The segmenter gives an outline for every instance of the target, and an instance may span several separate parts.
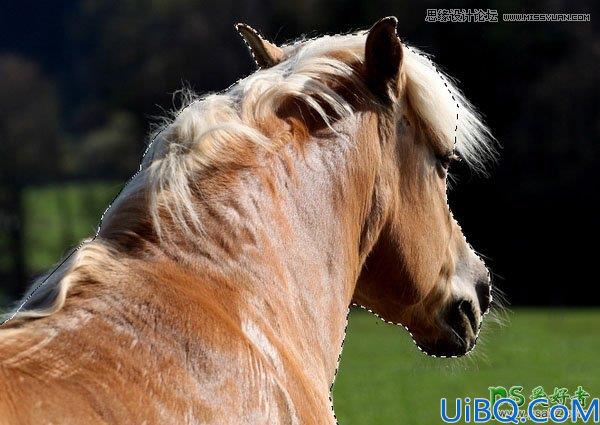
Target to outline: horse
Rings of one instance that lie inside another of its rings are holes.
[[[404,326],[424,354],[457,357],[472,351],[491,298],[489,271],[466,240],[447,203],[447,184],[450,165],[459,157],[478,171],[493,157],[495,140],[472,104],[427,55],[399,40],[396,18],[388,16],[365,31],[303,39],[279,47],[245,24],[236,25],[259,69],[221,93],[187,97],[188,102],[156,132],[137,173],[107,210],[97,233],[31,289],[0,330],[0,421],[4,424],[82,423],[191,424],[336,424],[330,395],[351,305],[361,305],[388,322]]]

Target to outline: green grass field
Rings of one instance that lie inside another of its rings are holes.
[[[548,394],[556,387],[566,387],[572,392],[580,385],[594,397],[600,397],[600,310],[515,309],[508,315],[508,323],[503,328],[493,324],[484,329],[481,341],[470,356],[460,359],[430,359],[419,351],[403,328],[390,325],[363,311],[354,311],[351,315],[349,328],[333,393],[335,409],[340,425],[405,424],[427,425],[443,423],[440,417],[440,399],[444,397],[451,401],[450,415],[454,413],[454,399],[468,397],[488,397],[488,386],[523,386],[527,398],[534,387],[542,385]]]

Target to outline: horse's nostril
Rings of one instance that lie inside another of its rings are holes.
[[[479,315],[474,303],[467,299],[456,299],[447,309],[444,317],[445,327],[449,332],[437,342],[438,352],[445,353],[445,355],[462,355],[472,349],[476,341],[479,325]]]
[[[476,334],[479,326],[478,316],[473,303],[465,299],[457,300],[449,310],[446,316],[446,320],[447,324],[460,334],[469,333],[471,330],[473,334]],[[471,328],[469,332],[469,328]]]
[[[478,329],[478,322],[475,314],[473,305],[468,301],[464,300],[459,303],[459,309],[467,318],[469,322],[473,332],[476,333]]]
[[[479,303],[480,309],[482,314],[486,313],[490,309],[491,295],[491,284],[487,283],[480,282],[476,284],[475,289]]]

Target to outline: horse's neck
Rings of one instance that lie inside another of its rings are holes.
[[[200,261],[208,264],[204,269],[211,269],[229,279],[235,277],[231,284],[241,295],[231,302],[246,336],[276,370],[288,365],[328,386],[334,377],[340,348],[343,341],[347,313],[357,276],[360,260],[358,250],[361,227],[358,221],[365,216],[364,205],[368,204],[357,191],[349,173],[351,156],[357,154],[349,143],[331,140],[308,143],[301,154],[290,146],[262,173],[251,172],[239,177],[227,195],[220,194],[217,201],[206,196],[202,209],[205,234]]]

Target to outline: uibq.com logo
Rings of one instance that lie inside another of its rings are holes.
[[[457,398],[452,402],[445,398],[441,398],[440,407],[441,419],[446,423],[456,423],[460,421],[467,423],[486,423],[490,422],[519,424],[524,422],[535,423],[595,423],[600,423],[600,403],[598,398],[594,398],[580,385],[571,392],[567,388],[555,387],[552,393],[547,393],[542,386],[535,387],[530,392],[526,392],[523,386],[504,387],[500,386],[488,387],[489,393],[487,398]]]

